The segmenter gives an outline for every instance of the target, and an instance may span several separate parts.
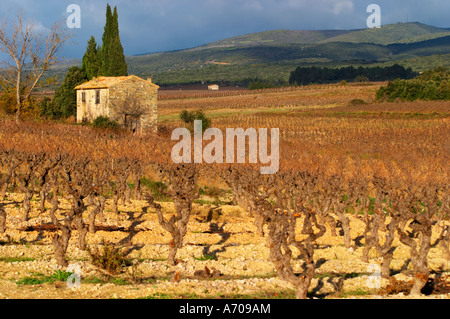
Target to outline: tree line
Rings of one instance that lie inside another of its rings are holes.
[[[410,79],[417,75],[411,68],[406,68],[400,65],[396,64],[395,65],[383,67],[361,67],[356,68],[352,66],[338,68],[302,67],[298,67],[295,71],[291,72],[289,79],[289,83],[293,85],[295,84],[300,85],[336,83],[342,81],[354,82],[377,81],[391,81],[395,79]]]
[[[427,71],[413,79],[407,80],[399,79],[389,82],[387,86],[383,86],[377,91],[376,98],[380,100],[394,101],[398,99],[411,101],[418,100],[450,100],[450,71],[442,66],[435,69]]]

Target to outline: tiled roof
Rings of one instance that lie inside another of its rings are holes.
[[[144,81],[158,88],[160,87],[153,83],[152,83],[134,75],[133,75],[128,76],[110,77],[105,77],[101,76],[96,78],[94,78],[90,81],[81,84],[75,87],[75,90],[84,89],[94,89],[109,88],[115,86],[120,83],[127,80],[134,78],[141,80],[139,81]]]

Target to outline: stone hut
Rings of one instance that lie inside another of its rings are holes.
[[[77,91],[77,123],[90,122],[99,116],[103,116],[115,121],[120,125],[125,127],[136,133],[140,133],[144,130],[156,132],[157,128],[157,91],[159,87],[149,79],[145,80],[133,75],[128,76],[114,77],[98,77],[75,87]]]

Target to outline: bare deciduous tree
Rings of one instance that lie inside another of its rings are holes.
[[[17,17],[15,22],[8,22],[3,20],[0,26],[0,52],[4,54],[6,58],[1,62],[0,80],[14,88],[16,93],[16,121],[20,120],[21,111],[23,102],[27,100],[32,92],[40,85],[40,81],[45,72],[55,65],[63,61],[57,55],[64,44],[72,35],[64,25],[63,21],[55,22],[47,33],[39,32],[35,25],[26,22],[24,18],[23,12],[18,12]]]

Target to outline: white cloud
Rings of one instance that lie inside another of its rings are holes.
[[[255,0],[251,0],[249,1],[245,1],[244,8],[244,9],[248,9],[252,11],[260,11],[264,10],[264,6],[259,2],[261,1]]]
[[[41,21],[36,21],[38,22],[32,21],[34,22],[28,22],[27,25],[31,25],[33,31],[38,34],[44,34],[44,35],[49,33],[50,32],[50,28],[44,25]]]
[[[343,13],[348,13],[352,11],[353,11],[354,6],[353,1],[349,0],[332,0],[332,10],[335,15],[339,15]]]

